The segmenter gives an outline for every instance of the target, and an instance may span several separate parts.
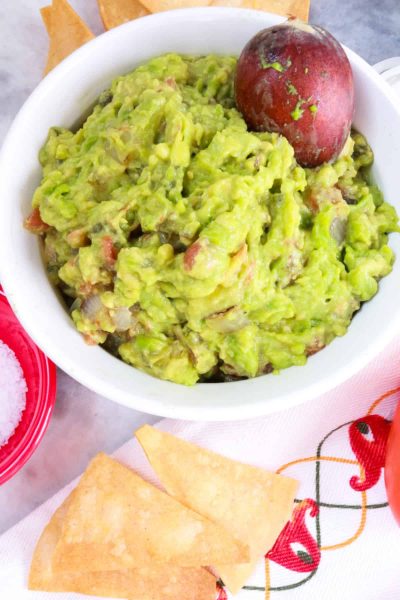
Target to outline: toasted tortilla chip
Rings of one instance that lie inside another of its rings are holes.
[[[147,425],[137,430],[136,435],[157,475],[168,493],[189,508],[198,512],[231,532],[233,536],[249,545],[252,565],[222,566],[221,561],[212,564],[228,588],[235,593],[241,588],[253,570],[257,561],[272,547],[282,529],[291,516],[294,498],[298,485],[295,480],[252,466],[239,463],[185,441]]]
[[[40,10],[41,16],[43,21],[47,32],[50,38],[51,34],[51,21],[52,7],[53,6],[50,5],[43,7]]]
[[[170,10],[183,8],[200,7],[208,6],[211,4],[211,0],[141,0],[143,5],[152,13],[165,11]]]
[[[105,29],[108,30],[122,24],[140,17],[148,15],[149,11],[137,0],[97,0],[100,14]]]
[[[296,17],[304,21],[308,20],[310,5],[310,0],[211,0],[211,6],[223,6],[261,10],[278,14],[283,16]]]
[[[28,588],[32,590],[57,591],[63,591],[58,586],[62,587],[61,583],[54,575],[51,566],[51,562],[54,550],[60,538],[63,523],[69,507],[70,501],[73,491],[56,511],[43,531],[41,536],[37,542],[31,564],[28,583]]]
[[[44,530],[36,546],[30,569],[28,588],[32,590],[52,592],[72,592],[100,596],[119,598],[128,598],[132,600],[176,600],[181,597],[190,600],[215,600],[216,581],[214,576],[204,569],[200,568],[182,568],[171,565],[154,565],[150,567],[117,571],[105,571],[78,573],[55,573],[52,569],[52,557],[56,546],[60,538],[64,522],[71,500],[70,495],[54,514],[52,518]]]
[[[45,70],[45,75],[71,53],[78,48],[95,37],[88,27],[72,8],[66,0],[53,0],[52,5],[44,7],[41,11],[42,18],[50,37],[50,44],[47,62]]]
[[[71,500],[60,539],[53,556],[53,569],[61,572],[117,570],[141,567],[162,563],[185,567],[205,566],[223,559],[226,564],[249,561],[248,544],[236,541],[232,535],[219,526],[184,506],[142,479],[132,471],[109,457],[102,453],[92,460],[80,481]]]
[[[284,16],[290,16],[299,18],[305,21],[309,20],[308,19],[310,4],[310,0],[141,0],[143,5],[152,13],[181,8],[185,8],[203,6],[224,6],[262,10],[274,13]]]

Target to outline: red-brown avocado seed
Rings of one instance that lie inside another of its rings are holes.
[[[284,135],[294,148],[297,161],[303,166],[314,167],[336,158],[340,153],[350,132],[354,109],[354,91],[352,70],[348,58],[338,41],[328,32],[320,27],[307,24],[297,20],[290,20],[285,23],[261,31],[248,42],[239,58],[235,79],[235,95],[237,107],[243,115],[250,129],[258,131],[273,131]]]

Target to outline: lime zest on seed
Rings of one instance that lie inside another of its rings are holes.
[[[296,104],[295,108],[294,109],[290,114],[293,120],[296,121],[300,119],[303,116],[304,110],[302,107],[305,101],[301,99],[299,99]]]
[[[290,58],[287,59],[286,65],[284,65],[278,61],[268,62],[266,60],[264,56],[260,53],[259,55],[260,63],[262,69],[266,69],[271,68],[281,73],[285,71],[291,66],[292,62]]]
[[[291,95],[298,95],[298,92],[296,88],[291,82],[287,82],[288,93]]]

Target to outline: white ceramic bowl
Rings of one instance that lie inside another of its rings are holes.
[[[127,72],[152,57],[170,51],[181,53],[239,53],[247,41],[259,30],[277,23],[282,19],[267,13],[240,9],[206,8],[167,12],[136,20],[104,34],[75,52],[40,83],[18,114],[4,144],[0,160],[1,211],[0,226],[0,277],[12,306],[21,322],[35,341],[53,361],[74,378],[93,390],[115,401],[143,411],[160,415],[195,420],[228,420],[249,418],[280,410],[307,400],[329,390],[353,374],[377,354],[400,327],[399,283],[400,279],[400,240],[393,235],[391,243],[399,257],[391,274],[381,282],[379,294],[356,315],[347,334],[310,359],[306,366],[289,368],[277,376],[269,375],[246,381],[218,384],[203,384],[188,388],[153,378],[119,361],[100,348],[87,346],[75,329],[65,309],[49,283],[42,262],[37,238],[22,228],[22,221],[29,211],[32,194],[40,179],[38,152],[51,125],[73,126],[115,76]],[[356,98],[355,126],[366,135],[375,152],[374,175],[387,200],[400,210],[400,111],[393,92],[374,70],[352,51],[348,52],[355,76]]]

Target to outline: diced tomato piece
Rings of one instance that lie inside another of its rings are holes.
[[[170,76],[165,79],[165,83],[171,87],[175,89],[177,87],[175,78]]]
[[[305,198],[305,202],[306,204],[312,212],[314,214],[316,214],[319,210],[319,205],[317,196],[314,190],[311,189],[308,194],[306,194]]]
[[[189,271],[193,268],[195,261],[197,255],[198,255],[202,248],[201,243],[197,241],[191,245],[186,251],[184,254],[184,268]]]
[[[118,253],[117,249],[113,242],[112,238],[109,236],[105,236],[102,239],[102,250],[105,263],[107,267],[113,267],[115,263]]]
[[[48,230],[50,226],[42,220],[40,213],[39,208],[35,208],[27,218],[25,219],[24,224],[25,228],[33,233],[38,234],[42,234]]]

